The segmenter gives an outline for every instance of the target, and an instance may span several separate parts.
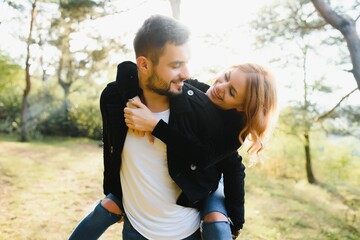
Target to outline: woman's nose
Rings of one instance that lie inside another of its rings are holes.
[[[218,82],[217,86],[218,90],[218,91],[223,93],[224,92],[226,87],[226,83],[222,82]]]

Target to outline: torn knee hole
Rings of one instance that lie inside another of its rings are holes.
[[[204,217],[204,222],[215,222],[228,221],[228,218],[223,214],[219,212],[212,212],[208,214]]]

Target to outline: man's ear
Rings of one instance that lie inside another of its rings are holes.
[[[141,56],[136,59],[137,63],[138,70],[142,72],[144,74],[148,74],[150,73],[152,68],[152,64],[150,60],[149,61],[146,57],[142,56]]]

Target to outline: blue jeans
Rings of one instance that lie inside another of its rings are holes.
[[[102,206],[101,202],[99,202],[93,211],[83,219],[75,229],[68,240],[96,240],[105,232],[107,228],[116,223],[124,216],[122,215],[118,215],[110,212]],[[110,194],[105,197],[113,200],[119,207],[121,202],[112,194]]]
[[[200,229],[202,234],[203,240],[232,240],[232,237],[230,225],[231,223],[228,216],[225,205],[225,200],[223,183],[222,178],[219,183],[218,189],[210,195],[206,200],[201,210],[201,218]],[[211,213],[214,212],[218,212],[222,214],[229,219],[226,221],[206,222],[203,220],[207,214]]]
[[[122,239],[125,240],[146,240],[148,239],[144,237],[134,228],[133,227],[128,219],[125,214],[124,219],[124,224],[122,234]],[[200,231],[198,230],[188,237],[182,240],[201,240],[201,238]]]

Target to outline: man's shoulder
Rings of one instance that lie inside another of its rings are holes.
[[[121,98],[121,94],[119,93],[116,81],[111,81],[113,82],[108,83],[104,89],[102,90],[100,98],[102,102],[108,102],[115,101],[119,101],[119,98]]]
[[[215,119],[213,120],[217,120],[219,116],[219,112],[217,107],[213,104],[207,95],[203,92],[198,89],[197,88],[185,83],[183,89],[183,93],[191,104],[189,105],[191,105],[193,109],[192,110],[197,112],[199,116],[200,115],[201,115],[206,118],[207,117],[211,117]]]
[[[193,101],[199,101],[199,103],[204,104],[211,104],[211,102],[209,98],[205,95],[205,93],[193,86],[185,82],[183,88],[183,92],[188,98],[189,99]]]
[[[111,81],[113,82],[109,82],[102,91],[102,95],[104,95],[118,93],[118,89],[116,81]]]
[[[210,139],[214,139],[221,134],[222,130],[222,118],[218,109],[211,101],[205,93],[194,87],[190,85],[185,83],[183,89],[183,94],[187,96],[187,102],[189,103],[191,110],[190,110],[193,114],[197,120],[196,121],[201,125],[193,125],[199,127],[199,131],[206,131],[206,136]]]
[[[209,88],[210,86],[207,84],[196,79],[189,79],[184,82],[187,83],[196,88],[205,93]]]

